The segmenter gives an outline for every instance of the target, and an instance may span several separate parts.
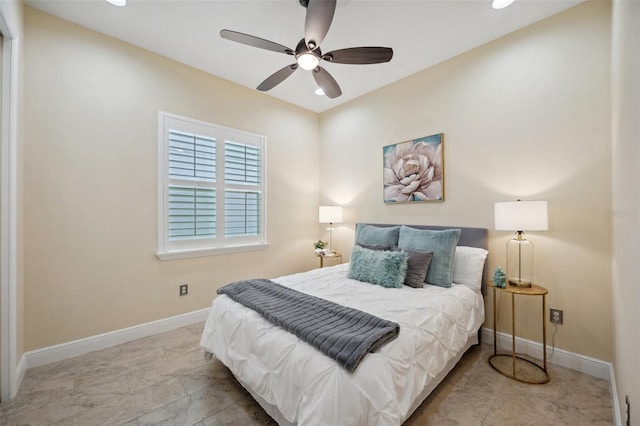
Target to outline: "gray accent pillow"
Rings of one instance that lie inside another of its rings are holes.
[[[358,243],[359,246],[367,249],[381,251],[387,251],[392,249],[392,246],[389,245],[371,244]]]
[[[355,245],[352,251],[348,278],[392,288],[398,288],[402,287],[406,275],[407,267],[407,254],[404,252],[371,250]]]
[[[407,267],[407,271],[404,283],[406,285],[415,288],[423,288],[429,267],[432,259],[433,253],[431,252],[425,252],[407,249],[403,249],[396,246],[391,249],[395,251],[403,251],[407,253],[408,258]]]
[[[401,248],[426,252],[433,252],[431,263],[427,272],[426,281],[429,284],[445,287],[451,287],[452,281],[452,274],[455,249],[461,233],[461,229],[451,229],[439,231],[431,230],[421,230],[404,226],[400,227],[398,246]]]
[[[400,226],[386,227],[379,227],[358,223],[355,242],[358,244],[367,244],[393,246],[397,246],[398,242]]]

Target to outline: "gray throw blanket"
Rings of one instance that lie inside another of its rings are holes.
[[[338,304],[288,288],[266,279],[254,279],[232,283],[220,289],[216,293],[226,295],[235,301],[255,310],[272,323],[292,333],[336,361],[348,371],[353,372],[367,352],[372,352],[399,335],[399,325],[364,312]]]

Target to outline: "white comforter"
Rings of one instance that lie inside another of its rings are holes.
[[[476,334],[484,319],[484,308],[482,296],[462,284],[448,289],[437,287],[389,289],[347,278],[348,264],[273,279],[277,283],[376,315],[401,324],[399,337],[381,348],[378,352],[367,354],[354,373],[350,374],[335,362],[295,336],[271,324],[254,311],[222,295],[214,298],[201,340],[201,346],[221,360],[256,397],[277,408],[288,422],[301,425],[399,425],[412,413],[416,399],[429,384],[464,347],[470,337]]]

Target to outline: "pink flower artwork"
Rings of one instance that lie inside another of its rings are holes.
[[[422,201],[443,201],[443,154],[442,150],[443,140],[443,133],[417,139],[383,147],[384,161],[384,199],[385,203]]]

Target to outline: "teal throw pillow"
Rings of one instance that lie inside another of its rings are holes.
[[[390,288],[398,288],[402,287],[407,271],[407,253],[400,251],[385,251],[371,250],[355,245],[352,252],[348,277],[356,280],[379,285]]]
[[[398,245],[398,242],[400,226],[384,227],[378,227],[360,223],[357,225],[356,240],[356,244],[378,245],[393,246]]]
[[[425,252],[432,252],[433,254],[426,276],[426,283],[443,287],[451,287],[452,281],[453,262],[455,253],[455,248],[460,237],[461,229],[451,229],[439,231],[431,230],[421,230],[404,226],[400,227],[398,246],[405,249],[414,250]]]

